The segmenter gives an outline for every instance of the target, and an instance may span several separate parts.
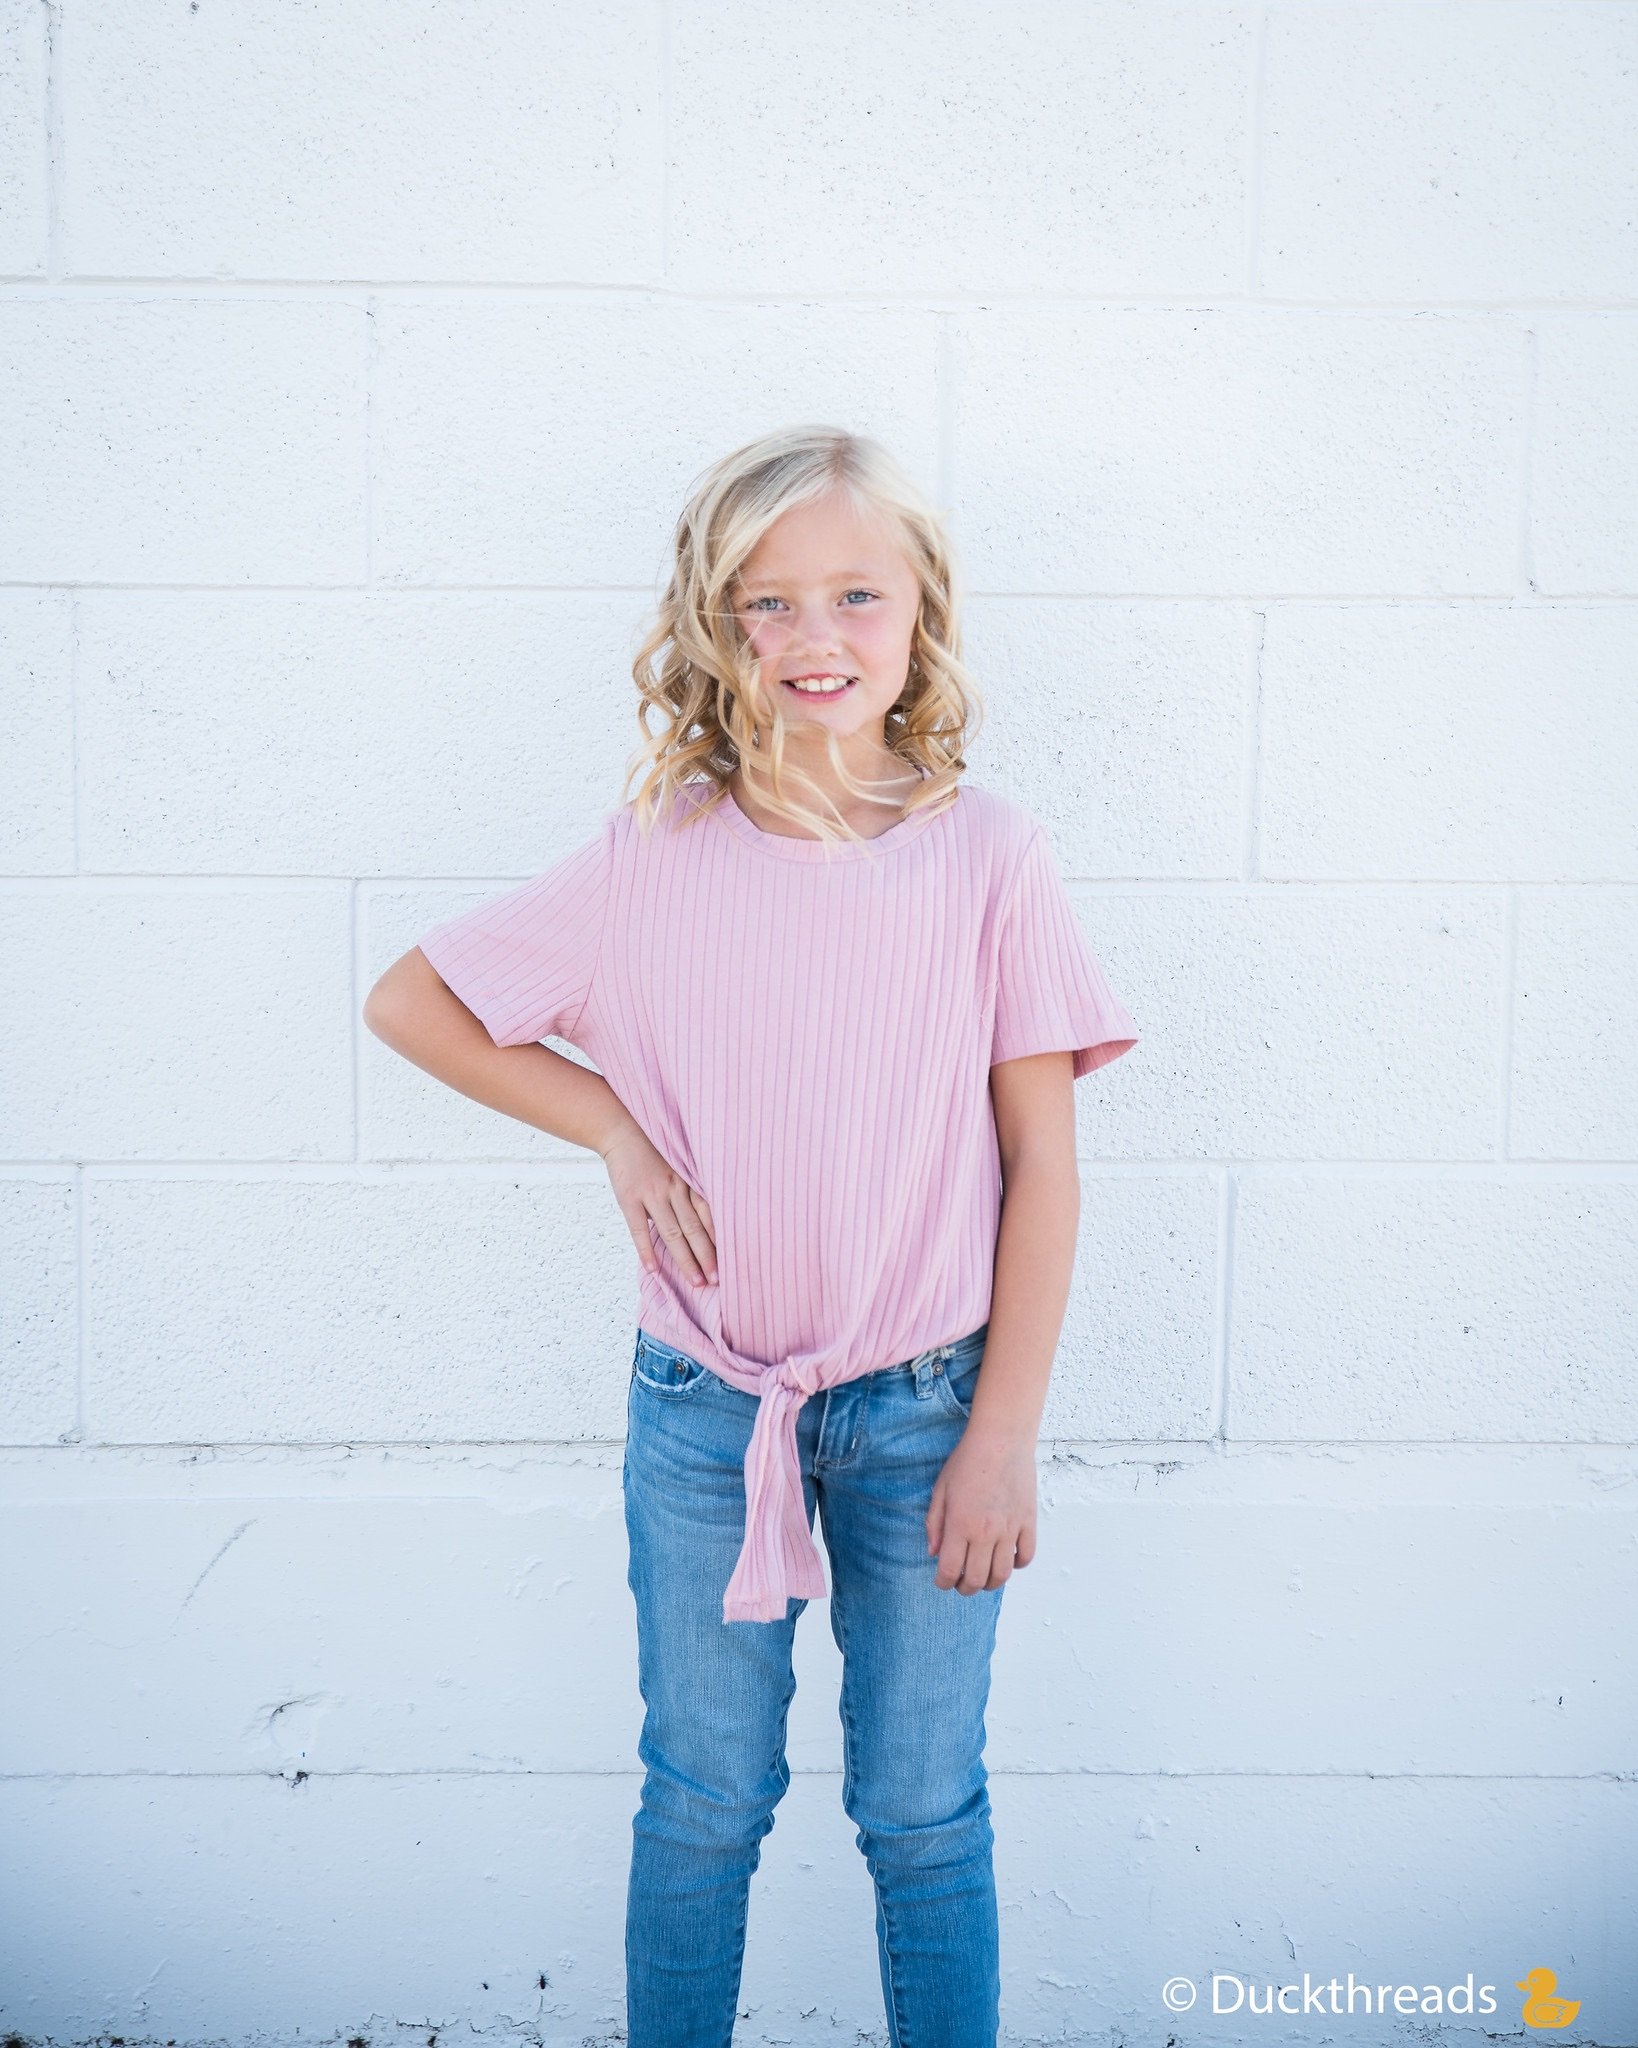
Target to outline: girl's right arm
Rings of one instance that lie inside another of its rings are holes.
[[[696,1286],[716,1280],[714,1229],[707,1205],[667,1163],[604,1078],[538,1043],[497,1048],[480,1019],[450,990],[417,945],[392,965],[370,990],[361,1012],[366,1027],[389,1048],[452,1088],[494,1110],[601,1155],[643,1266],[652,1272],[658,1265],[648,1223],[658,1229],[679,1269]]]

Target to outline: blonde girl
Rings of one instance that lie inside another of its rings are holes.
[[[967,781],[965,754],[981,708],[962,662],[952,553],[940,517],[878,444],[832,427],[792,427],[735,450],[707,471],[681,512],[669,582],[635,666],[638,791],[543,875],[432,929],[370,991],[364,1021],[391,1047],[463,1094],[599,1154],[641,1263],[622,1476],[644,1716],[626,1912],[628,2048],[730,2048],[753,1874],[789,1775],[784,1749],[795,1624],[810,1599],[825,1597],[842,1660],[843,1800],[874,1883],[879,1965],[892,2048],[993,2048],[1000,1964],[983,1726],[997,1616],[1006,1582],[1036,1551],[1035,1446],[1071,1277],[1079,1209],[1072,1082],[1134,1045],[1137,1033],[1082,933],[1043,830],[1022,806]],[[596,1073],[541,1044],[549,1035],[583,1050]]]

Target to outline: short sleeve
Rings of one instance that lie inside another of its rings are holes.
[[[536,878],[432,928],[417,944],[450,990],[480,1018],[497,1047],[521,1045],[553,1036],[575,1044],[594,979],[611,888],[614,820],[610,818],[596,838],[572,852]]]
[[[1139,1038],[1131,1017],[1108,983],[1069,899],[1047,835],[1036,825],[999,923],[994,1027],[990,1065],[1047,1051],[1072,1051],[1074,1079],[1103,1066],[1130,1049]]]

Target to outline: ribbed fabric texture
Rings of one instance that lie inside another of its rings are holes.
[[[724,1593],[723,1621],[785,1619],[789,1597],[825,1597],[823,1563],[807,1524],[796,1447],[796,1415],[810,1394],[964,1336],[988,1320],[1001,1199],[999,1152],[987,1077],[993,1063],[1067,1049],[1078,1078],[1130,1049],[1138,1033],[1086,940],[1042,828],[1018,804],[963,781],[952,805],[933,816],[910,816],[866,844],[835,847],[761,831],[726,794],[699,817],[711,790],[690,784],[645,838],[629,804],[609,813],[599,833],[535,879],[432,929],[418,942],[436,971],[503,1047],[556,1036],[587,1054],[667,1162],[707,1203],[716,1229],[717,1282],[691,1287],[655,1232],[656,1272],[641,1271],[637,1324],[762,1401],[745,1459],[747,1518],[742,1550]]]

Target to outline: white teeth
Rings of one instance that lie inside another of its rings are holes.
[[[806,693],[832,693],[837,689],[845,686],[851,679],[840,675],[802,679],[792,682],[790,686]]]

